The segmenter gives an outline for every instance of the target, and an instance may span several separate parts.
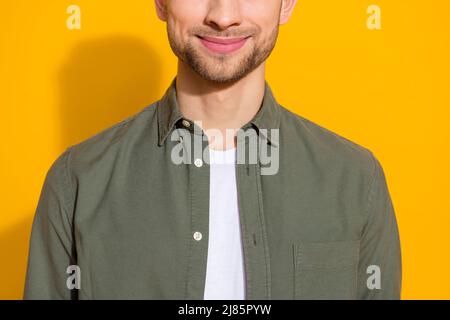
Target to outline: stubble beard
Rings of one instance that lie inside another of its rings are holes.
[[[279,29],[278,25],[276,25],[268,38],[261,44],[256,43],[251,52],[236,62],[230,62],[235,57],[230,57],[226,54],[220,55],[211,55],[205,59],[203,53],[193,45],[193,41],[189,41],[184,47],[177,40],[170,28],[167,28],[170,45],[176,56],[186,64],[203,79],[218,84],[230,84],[238,81],[243,78],[259,66],[269,57],[275,46],[278,37]]]

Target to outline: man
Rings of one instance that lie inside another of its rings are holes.
[[[158,17],[167,24],[169,42],[179,62],[177,75],[161,99],[131,117],[64,151],[48,171],[37,208],[32,232],[25,295],[27,299],[303,299],[399,299],[401,285],[401,258],[397,223],[382,167],[371,151],[289,111],[277,103],[265,78],[265,62],[275,45],[279,26],[290,19],[296,0],[155,0]]]

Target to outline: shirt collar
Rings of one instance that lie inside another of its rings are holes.
[[[158,142],[159,146],[163,145],[164,141],[178,122],[184,118],[179,108],[176,93],[176,76],[175,76],[161,99],[157,102],[158,135]],[[259,129],[266,129],[264,137],[268,143],[277,146],[275,142],[270,139],[270,133],[272,129],[279,129],[280,125],[280,108],[266,79],[265,81],[265,90],[263,100],[259,110],[252,120],[242,127],[243,131],[251,127],[255,127],[258,134],[262,133]]]

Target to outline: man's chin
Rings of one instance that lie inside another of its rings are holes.
[[[209,73],[207,74],[201,74],[200,76],[204,79],[210,82],[218,84],[230,84],[240,80],[240,77],[236,77],[235,75],[225,75],[218,73]]]
[[[191,67],[195,71],[204,79],[215,83],[222,84],[233,83],[243,78],[243,73],[247,66],[245,56],[238,52],[231,54],[216,54],[204,52],[203,50],[199,50],[195,54],[187,55],[187,57],[196,57],[192,59],[187,58],[186,61]]]

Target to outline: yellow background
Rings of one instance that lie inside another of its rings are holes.
[[[403,299],[450,299],[450,144],[450,0],[342,1],[299,0],[292,20],[281,28],[277,46],[268,61],[267,78],[279,102],[287,108],[372,150],[383,165],[399,223],[403,258]],[[3,0],[0,15],[0,102],[2,123],[0,127],[0,299],[16,299],[22,296],[31,223],[45,175],[51,164],[64,149],[137,112],[160,97],[176,73],[176,60],[168,43],[164,24],[157,19],[152,0],[115,1],[105,0],[46,0],[39,1]],[[366,25],[367,7],[372,4],[380,5],[382,30],[369,30]],[[70,30],[66,27],[67,7],[75,3],[81,7],[81,30]]]

